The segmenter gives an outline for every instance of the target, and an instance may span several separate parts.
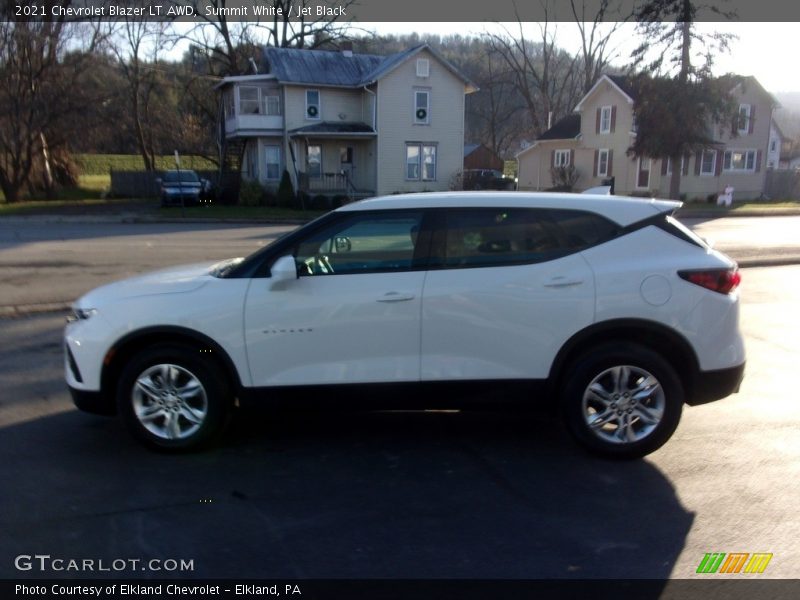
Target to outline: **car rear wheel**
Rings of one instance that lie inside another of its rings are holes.
[[[231,404],[223,373],[214,361],[203,356],[200,350],[182,346],[163,345],[150,348],[135,356],[122,371],[117,397],[119,411],[129,430],[141,441],[153,449],[179,451],[198,449],[208,444],[221,431],[227,420]]]
[[[594,453],[613,458],[639,458],[654,451],[665,443],[675,431],[680,419],[684,397],[683,387],[674,369],[662,356],[646,347],[637,344],[618,343],[599,346],[579,358],[568,371],[563,400],[564,417],[567,427],[579,443]]]

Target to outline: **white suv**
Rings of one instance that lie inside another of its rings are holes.
[[[684,402],[691,405],[722,398],[738,390],[746,357],[738,323],[737,266],[669,216],[680,203],[605,196],[487,192],[398,195],[352,203],[307,224],[245,259],[169,269],[103,286],[78,299],[65,332],[65,375],[78,408],[103,414],[120,413],[133,434],[149,446],[175,451],[207,444],[223,428],[234,402],[252,399],[369,408],[435,408],[513,402],[560,411],[571,433],[585,447],[610,457],[639,457],[660,447],[676,429]]]

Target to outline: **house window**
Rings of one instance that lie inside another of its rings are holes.
[[[429,124],[429,115],[430,91],[424,91],[416,90],[414,93],[415,100],[414,105],[414,124]]]
[[[281,116],[280,97],[277,95],[268,95],[267,96],[265,92],[262,96],[262,106],[264,114],[271,116]]]
[[[701,167],[700,171],[701,175],[715,175],[716,159],[716,151],[712,150],[705,150],[702,154],[701,163]]]
[[[556,168],[569,166],[570,162],[570,150],[556,150],[554,156],[554,165]]]
[[[310,178],[320,178],[322,175],[322,159],[321,146],[317,145],[309,145],[307,148],[307,173]]]
[[[265,89],[253,86],[239,86],[239,113],[247,115],[257,114],[278,116],[281,114],[280,105],[280,97]]]
[[[429,59],[417,59],[416,64],[416,74],[418,77],[422,77],[426,78],[429,77]]]
[[[598,151],[597,175],[603,177],[608,176],[609,158],[609,149],[602,149]]]
[[[280,177],[280,171],[281,155],[280,146],[274,145],[265,146],[266,166],[266,180],[278,180]]]
[[[671,158],[667,158],[667,174],[672,174],[672,163]],[[682,173],[684,170],[684,165],[685,157],[681,157],[680,164],[680,169]]]
[[[770,150],[771,152],[775,152],[777,149],[777,141],[775,140],[771,140],[770,143]]]
[[[320,92],[317,90],[306,90],[306,119],[313,120],[319,120],[321,112],[320,105]]]
[[[259,88],[246,86],[241,86],[239,89],[239,113],[244,115],[257,114],[259,113]]]
[[[741,104],[739,107],[739,111],[738,130],[739,134],[747,134],[749,131],[751,110],[751,106],[748,104]]]
[[[727,150],[724,155],[723,169],[726,171],[755,171],[756,150]]]
[[[638,132],[638,124],[637,119],[635,114],[633,114],[632,117],[631,132],[636,133]]]
[[[612,111],[612,106],[605,106],[601,108],[600,123],[600,133],[605,134],[610,133],[611,129]]]
[[[406,179],[411,180],[434,181],[436,178],[436,153],[437,149],[435,145],[414,143],[408,143],[406,146]]]
[[[650,158],[640,156],[638,164],[637,187],[640,188],[649,188],[650,182],[650,178],[651,162]]]

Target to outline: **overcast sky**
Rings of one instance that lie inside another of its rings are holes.
[[[716,31],[736,34],[739,38],[731,43],[730,54],[716,56],[715,74],[732,73],[755,76],[767,90],[774,93],[789,92],[800,92],[800,69],[797,62],[800,57],[800,23],[701,23],[697,26],[704,32]],[[479,34],[485,31],[498,31],[499,25],[492,23],[441,23],[413,22],[409,23],[366,23],[359,25],[367,29],[373,29],[380,33],[406,33],[417,32],[421,34]],[[575,52],[580,46],[580,37],[576,23],[562,22],[557,24],[557,44],[567,50]],[[633,25],[626,24],[614,39],[620,44],[620,64],[627,64],[631,49],[641,40],[635,33]],[[526,34],[533,39],[540,35],[537,23],[525,23]],[[518,31],[518,23],[508,23],[507,28],[515,35]]]

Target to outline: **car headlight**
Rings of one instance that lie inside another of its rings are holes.
[[[67,322],[73,322],[88,319],[97,313],[97,309],[92,308],[90,309],[77,308],[73,308],[71,314],[67,316]]]

